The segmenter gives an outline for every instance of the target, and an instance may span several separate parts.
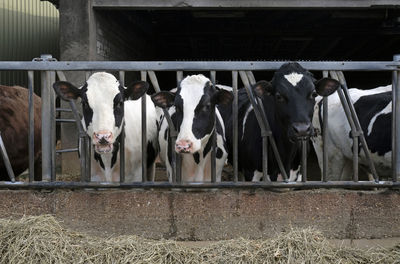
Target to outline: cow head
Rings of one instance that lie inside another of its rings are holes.
[[[66,101],[81,98],[83,114],[83,125],[86,129],[87,134],[91,137],[96,152],[100,154],[112,152],[114,143],[121,131],[124,118],[124,101],[131,97],[134,101],[142,96],[147,90],[148,86],[146,82],[139,81],[133,83],[126,88],[122,87],[116,78],[111,74],[102,72],[92,74],[82,87],[78,88],[68,82],[60,81],[53,84],[53,87],[59,97]]]
[[[171,106],[175,106],[175,112],[172,117],[174,124],[179,133],[176,140],[175,151],[179,153],[195,153],[204,148],[213,131],[215,119],[215,108],[217,104],[227,104],[231,102],[233,98],[232,93],[226,90],[218,89],[212,85],[209,79],[202,75],[192,75],[183,79],[178,88],[176,93],[164,92],[164,91],[154,94],[152,97],[153,102],[159,107],[166,108]]]
[[[307,137],[313,134],[313,129],[311,123],[315,101],[315,97],[319,95],[323,96],[327,96],[335,92],[341,83],[333,79],[326,78],[316,81],[311,73],[303,68],[298,63],[293,62],[282,65],[276,72],[271,82],[264,81],[260,81],[253,86],[253,90],[257,96],[269,102],[272,100],[275,110],[276,119],[283,124],[287,131],[288,137],[292,140],[302,137]]]

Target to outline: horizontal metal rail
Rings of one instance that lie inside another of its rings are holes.
[[[290,182],[286,183],[282,182],[243,182],[195,183],[188,183],[176,184],[168,182],[155,182],[121,183],[97,182],[35,182],[31,183],[23,182],[0,182],[0,189],[85,189],[89,188],[98,189],[103,189],[122,188],[126,189],[145,188],[154,188],[171,189],[175,188],[192,189],[210,189],[217,188],[224,189],[228,188],[247,189],[253,189],[257,188],[266,189],[278,189],[285,188],[304,189],[327,188],[363,189],[384,188],[400,188],[400,182],[386,181],[377,182],[363,181],[357,182],[341,181],[333,182],[310,181],[306,182]]]
[[[215,71],[250,70],[275,70],[288,61],[157,61],[89,61],[53,61],[49,62],[45,61],[41,62],[3,61],[0,64],[0,70],[40,70],[73,71],[92,70],[139,71],[145,71],[149,70],[158,71]],[[298,61],[303,67],[309,70],[319,70],[362,71],[392,71],[400,68],[400,62],[388,61],[375,61],[371,62],[359,61]]]

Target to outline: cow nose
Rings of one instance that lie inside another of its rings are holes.
[[[176,152],[181,153],[187,153],[191,151],[192,149],[193,143],[191,141],[187,140],[180,140],[176,142],[175,148]]]
[[[296,136],[301,137],[308,136],[310,135],[311,127],[311,123],[297,122],[292,124],[293,129],[296,135]]]
[[[94,137],[95,141],[96,141],[100,144],[109,144],[109,143],[112,138],[112,133],[108,131],[99,131],[94,133]]]

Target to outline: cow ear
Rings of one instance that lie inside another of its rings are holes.
[[[330,78],[323,78],[318,81],[315,83],[316,91],[320,96],[328,96],[332,94],[339,88],[340,84],[337,80]]]
[[[57,95],[62,99],[66,101],[72,100],[72,99],[76,100],[77,98],[81,96],[81,90],[70,83],[65,81],[58,81],[53,84],[53,87]]]
[[[170,92],[165,91],[161,91],[152,95],[151,98],[155,105],[162,108],[167,108],[173,105],[175,98],[175,94]]]
[[[128,86],[124,91],[124,98],[126,99],[131,98],[132,100],[136,100],[143,96],[146,93],[149,86],[149,85],[147,82],[143,81],[136,81],[128,85]]]
[[[211,101],[214,104],[222,104],[226,105],[230,104],[233,100],[233,93],[229,91],[222,89],[220,89],[212,96]]]
[[[253,91],[258,97],[262,98],[265,94],[267,95],[271,95],[273,92],[273,88],[271,83],[267,81],[263,80],[258,82],[253,86]]]

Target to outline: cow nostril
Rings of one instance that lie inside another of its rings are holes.
[[[310,132],[311,128],[311,127],[310,123],[293,123],[292,127],[293,127],[294,132],[297,134],[305,134]]]

